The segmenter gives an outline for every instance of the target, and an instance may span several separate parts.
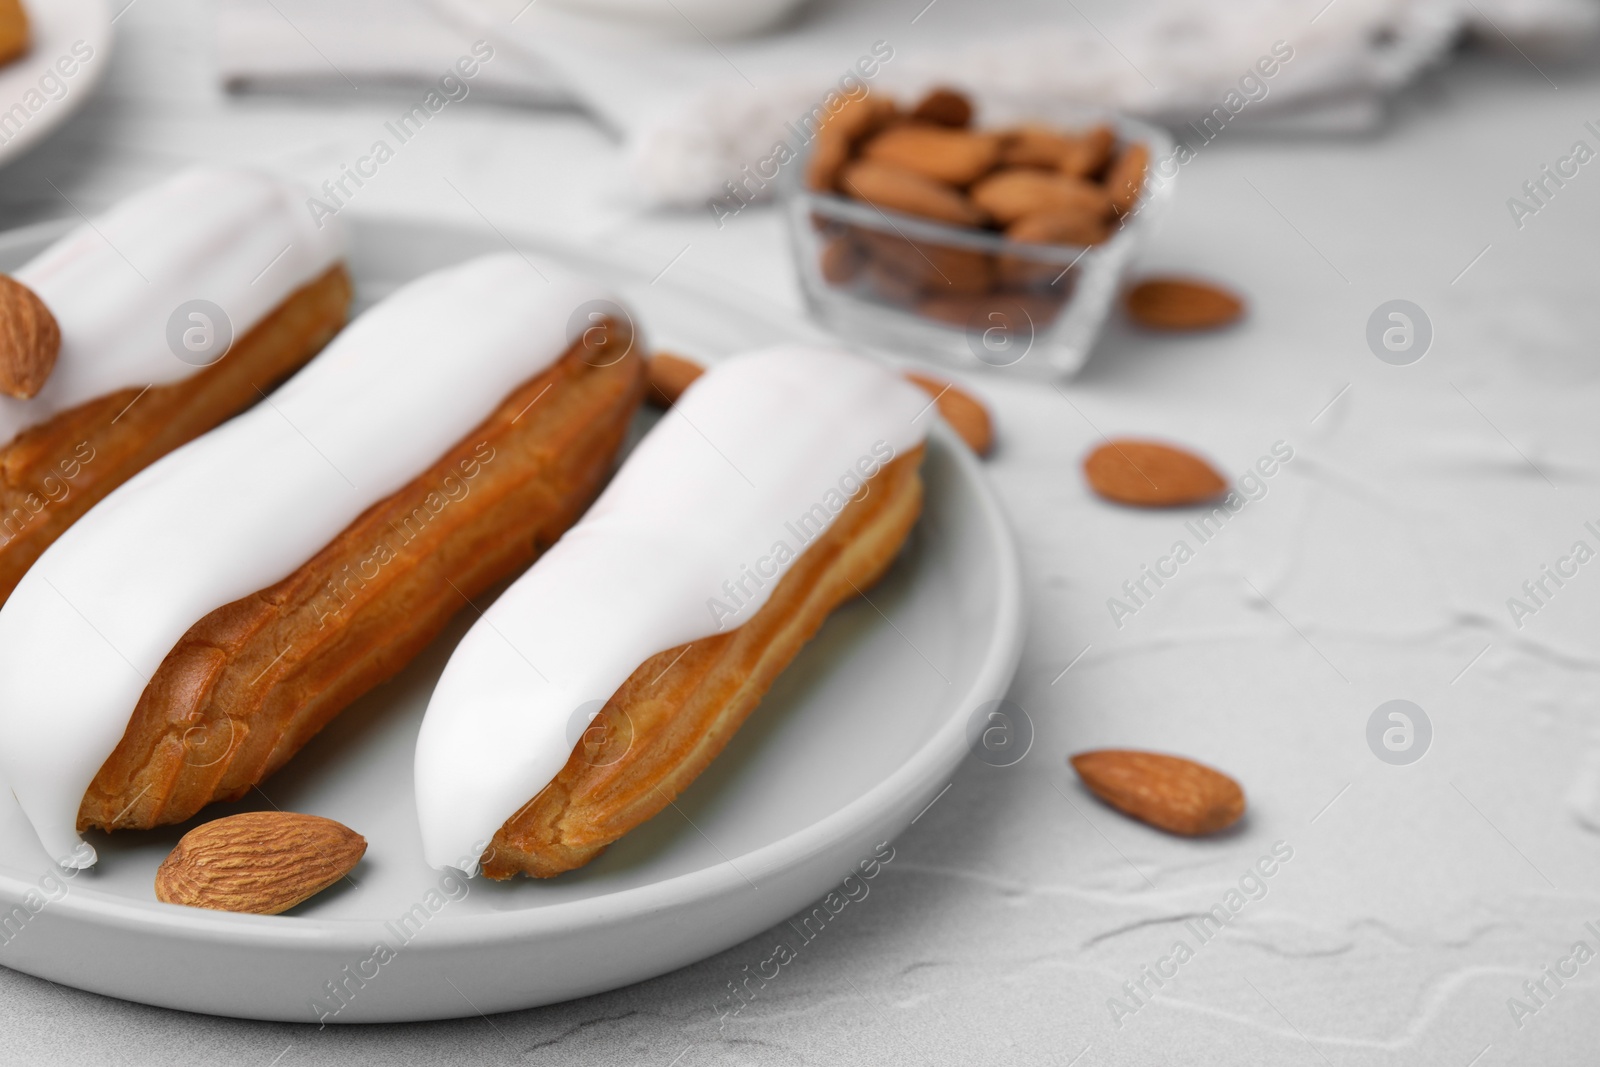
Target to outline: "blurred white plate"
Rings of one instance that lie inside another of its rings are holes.
[[[32,44],[28,53],[0,68],[0,167],[21,155],[65,121],[88,101],[109,67],[112,53],[112,18],[107,0],[23,0],[31,22]]]
[[[242,916],[160,904],[153,896],[154,870],[187,826],[92,838],[102,860],[96,870],[59,882],[11,797],[0,803],[0,964],[88,990],[160,1006],[217,1014],[305,1022],[320,1018],[312,1000],[342,982],[352,995],[331,1021],[372,1022],[454,1017],[529,1007],[602,991],[670,971],[750,938],[817,899],[910,823],[944,786],[968,750],[968,726],[979,706],[1005,695],[1024,639],[1018,565],[1006,526],[974,457],[939,423],[926,459],[926,510],[900,560],[866,601],[842,607],[792,665],[719,759],[668,811],[626,837],[586,868],[549,881],[473,882],[464,898],[428,897],[441,878],[423,862],[411,784],[414,737],[434,681],[471,619],[462,616],[400,676],[352,706],[247,803],[208,809],[199,821],[271,804],[337,819],[365,835],[371,847],[350,880],[282,917]],[[580,252],[528,244],[527,252],[568,261],[609,281],[631,305],[651,342],[713,359],[753,345],[816,337],[805,324]],[[359,220],[353,228],[353,272],[363,305],[427,271],[505,246],[494,235],[430,224]],[[0,269],[10,269],[61,231],[53,225],[0,236]],[[420,906],[419,932],[403,945],[391,926]],[[380,940],[400,949],[388,962],[369,963]]]
[[[792,14],[806,0],[552,0],[559,6],[572,11],[614,20],[680,37],[694,37],[703,34],[713,37],[732,37],[758,33],[772,27]]]

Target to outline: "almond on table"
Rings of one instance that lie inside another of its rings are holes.
[[[1126,295],[1126,306],[1130,317],[1139,325],[1151,329],[1176,331],[1213,329],[1230,324],[1243,316],[1244,302],[1240,297],[1217,285],[1193,279],[1173,277],[1150,277],[1138,283]]]
[[[1069,759],[1087,788],[1107,805],[1160,829],[1183,836],[1198,836],[1218,832],[1234,824],[1244,814],[1246,803],[1243,791],[1234,779],[1210,767],[1182,757],[1144,751],[1111,749],[1079,753]]]
[[[1116,503],[1145,507],[1171,507],[1198,504],[1217,498],[1227,489],[1227,483],[1207,461],[1187,451],[1157,442],[1131,439],[1113,439],[1093,450],[1084,460],[1083,469],[1090,486],[1097,494]]]

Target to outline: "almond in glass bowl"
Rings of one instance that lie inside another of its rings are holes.
[[[954,90],[940,89],[907,109],[872,92],[840,111],[814,137],[804,158],[785,170],[782,186],[791,245],[811,314],[841,335],[880,348],[965,369],[987,367],[1042,379],[1069,375],[1083,365],[1115,299],[1134,251],[1172,191],[1172,178],[1151,179],[1151,162],[1173,153],[1169,134],[1134,120],[1092,112],[1058,123],[1027,122],[994,127],[974,126],[971,103]]]

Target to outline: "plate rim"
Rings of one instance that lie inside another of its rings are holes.
[[[0,168],[24,156],[77,114],[95,94],[106,76],[115,52],[115,34],[108,0],[47,0],[51,4],[64,6],[69,2],[77,6],[61,18],[70,35],[87,39],[98,49],[93,66],[79,69],[88,78],[71,85],[76,91],[57,101],[9,142],[0,146]],[[42,41],[34,38],[28,52],[0,68],[0,82],[14,80],[31,84],[53,67],[56,57],[52,53],[61,50],[63,40],[52,37]],[[39,24],[36,13],[43,5],[39,0],[24,3],[29,14],[31,27]]]

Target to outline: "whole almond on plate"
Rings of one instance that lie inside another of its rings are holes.
[[[1186,758],[1145,751],[1109,749],[1080,753],[1069,760],[1088,789],[1103,802],[1143,822],[1175,834],[1195,836],[1213,833],[1233,825],[1244,814],[1246,797],[1234,778]]]
[[[935,87],[911,110],[910,117],[913,121],[926,122],[954,128],[964,128],[970,124],[973,114],[973,108],[969,99],[959,91],[945,87]]]
[[[303,814],[272,811],[246,813],[211,821],[188,832],[159,867],[155,881],[156,898],[164,902],[218,910],[267,915],[277,914],[297,905],[343,878],[366,853],[365,838],[334,820]]]
[[[962,194],[946,185],[922,175],[875,161],[859,160],[849,164],[840,175],[840,191],[885,211],[897,211],[959,225],[978,226],[985,222],[985,216]]]
[[[704,372],[704,368],[696,362],[669,352],[658,351],[647,361],[647,388],[646,399],[655,406],[667,408],[676,402],[685,390]]]
[[[908,123],[888,128],[864,143],[861,149],[862,158],[898,167],[953,186],[966,186],[993,169],[999,157],[999,142],[994,136],[930,124]]]
[[[1228,325],[1243,315],[1244,303],[1238,296],[1216,285],[1192,279],[1172,277],[1154,277],[1138,283],[1126,295],[1126,305],[1129,315],[1138,325],[1152,329],[1177,331],[1211,329]]]
[[[979,457],[987,455],[993,444],[992,422],[987,410],[981,402],[958,386],[918,372],[907,371],[905,377],[933,397],[942,417]]]
[[[1055,212],[1088,213],[1104,218],[1112,213],[1110,197],[1102,187],[1086,180],[1029,168],[1007,168],[994,173],[975,184],[970,193],[973,203],[1004,225],[1009,225],[1028,215]]]
[[[1131,439],[1108,440],[1084,459],[1083,468],[1091,488],[1104,498],[1127,505],[1150,507],[1167,507],[1197,504],[1216,498],[1227,489],[1227,483],[1208,462],[1190,452],[1157,442]]]
[[[0,275],[0,393],[19,398],[33,397],[45,383],[54,367],[60,347],[60,330],[52,314],[39,297],[25,285],[6,275]]]

